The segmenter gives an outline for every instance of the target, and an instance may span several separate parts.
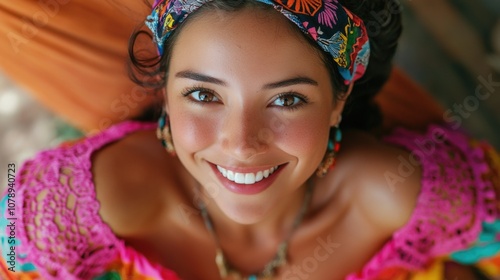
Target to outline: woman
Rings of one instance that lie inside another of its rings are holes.
[[[47,279],[295,279],[405,279],[430,276],[442,279],[462,269],[471,277],[498,273],[496,239],[481,239],[482,252],[474,247],[484,220],[484,233],[492,234],[498,213],[495,200],[498,187],[498,156],[485,144],[472,141],[459,132],[443,126],[432,126],[424,134],[400,130],[381,141],[364,132],[377,124],[377,112],[370,100],[387,79],[400,30],[400,21],[395,1],[371,1],[362,5],[354,1],[197,1],[157,1],[147,23],[158,46],[158,58],[149,59],[134,45],[141,32],[133,37],[131,49],[134,81],[161,90],[165,96],[156,134],[155,123],[125,122],[81,141],[39,154],[19,171],[15,187],[16,208],[3,214],[16,219],[15,246],[2,248],[4,277],[18,277],[27,273]],[[484,272],[458,265],[442,271],[452,252],[455,261],[477,264]],[[378,24],[377,32],[368,30],[369,23]],[[11,249],[17,257],[9,264]]]

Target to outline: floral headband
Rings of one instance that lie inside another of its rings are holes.
[[[254,0],[272,6],[301,29],[305,33],[309,35],[323,50],[330,54],[337,65],[346,85],[357,80],[363,76],[368,64],[370,52],[369,40],[366,28],[362,20],[338,3],[338,0],[304,0],[300,1],[294,0]],[[147,17],[146,24],[151,30],[160,54],[163,54],[165,41],[176,28],[192,13],[206,3],[213,0],[155,0],[152,13]]]

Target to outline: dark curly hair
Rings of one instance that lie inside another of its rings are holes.
[[[371,53],[367,70],[364,76],[355,83],[352,91],[347,100],[343,114],[342,129],[355,128],[365,130],[369,130],[381,124],[382,116],[378,106],[374,103],[373,99],[387,80],[392,69],[392,59],[396,51],[398,40],[402,32],[401,13],[401,7],[398,0],[338,0],[341,4],[362,19],[366,25],[370,41]],[[160,56],[137,48],[139,39],[143,34],[151,42],[152,38],[149,32],[141,28],[133,33],[129,42],[129,74],[132,80],[137,84],[153,91],[157,91],[165,88],[171,53],[177,37],[186,24],[181,24],[170,36],[164,44],[164,53]],[[184,23],[194,19],[205,11],[213,10],[230,12],[237,11],[250,7],[266,10],[275,10],[271,6],[256,1],[240,0],[214,0],[204,5],[188,17]],[[302,36],[317,50],[329,71],[336,99],[342,99],[347,89],[338,71],[337,65],[333,61],[328,53],[322,50],[318,44],[309,36],[304,34],[290,22],[290,26]],[[151,120],[158,116],[161,109],[157,108],[150,108],[138,119]]]

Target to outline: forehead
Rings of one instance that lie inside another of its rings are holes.
[[[173,48],[170,64],[170,68],[192,68],[215,72],[210,74],[217,75],[237,72],[244,75],[249,75],[256,72],[264,74],[271,74],[284,71],[291,75],[310,73],[322,70],[328,73],[318,51],[301,35],[299,29],[281,14],[273,10],[264,10],[260,8],[250,7],[234,12],[205,10],[188,21],[185,26],[181,29]]]

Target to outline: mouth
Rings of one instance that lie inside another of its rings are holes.
[[[216,176],[222,184],[227,189],[235,193],[242,194],[256,194],[261,192],[270,187],[281,171],[286,164],[282,164],[267,168],[227,168],[211,163],[210,164]]]
[[[280,166],[280,165],[275,166],[268,169],[260,170],[256,172],[252,172],[246,173],[238,172],[226,169],[216,164],[217,169],[220,173],[224,177],[229,180],[238,184],[253,184],[267,178],[275,172]]]

